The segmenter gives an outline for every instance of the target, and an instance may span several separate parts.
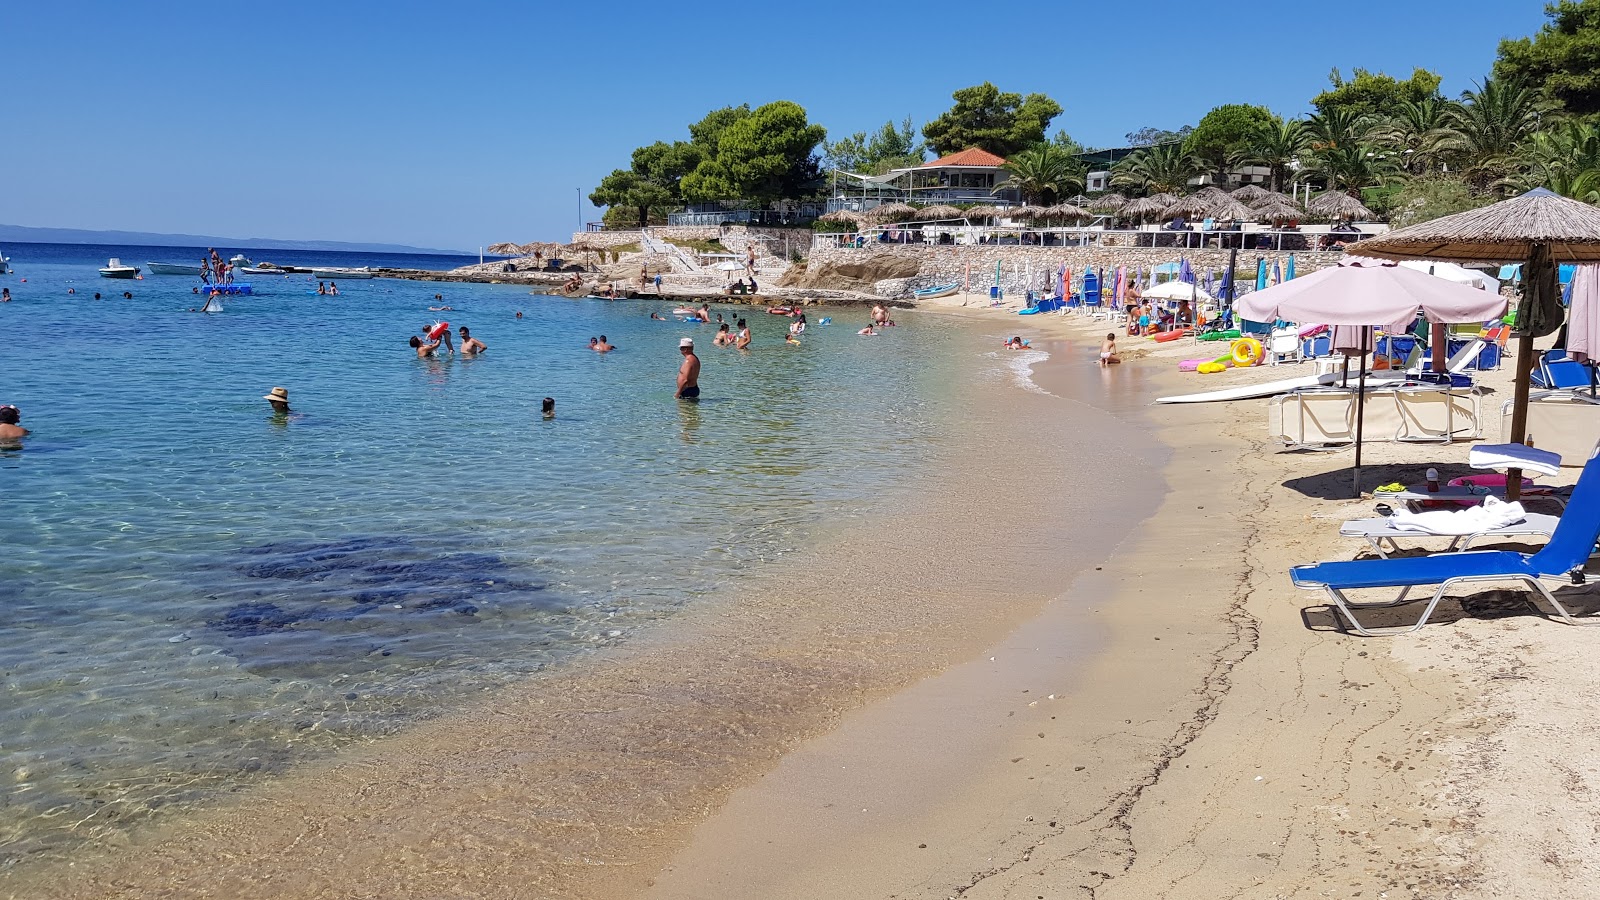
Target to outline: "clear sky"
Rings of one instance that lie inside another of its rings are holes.
[[[1359,66],[1403,77],[1418,65],[1439,72],[1453,96],[1489,71],[1500,38],[1532,34],[1544,22],[1542,0],[1395,0],[1373,3],[9,3],[3,16],[5,89],[0,91],[0,223],[235,236],[391,242],[463,250],[502,240],[566,239],[580,219],[580,201],[610,169],[626,166],[634,146],[687,137],[685,126],[712,108],[789,98],[837,136],[910,116],[920,125],[950,105],[950,92],[988,79],[1005,91],[1047,93],[1066,109],[1054,124],[1089,146],[1119,145],[1123,135],[1148,124],[1169,129],[1197,121],[1211,106],[1232,102],[1263,103],[1282,115],[1303,115],[1331,69]],[[581,219],[600,212],[582,199]]]

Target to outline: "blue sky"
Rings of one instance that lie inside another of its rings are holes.
[[[1066,109],[1054,124],[1088,145],[1112,145],[1145,124],[1175,128],[1229,102],[1263,103],[1282,115],[1302,115],[1332,69],[1359,66],[1404,77],[1420,65],[1443,75],[1452,96],[1489,71],[1499,39],[1532,34],[1543,21],[1543,0],[1400,1],[1381,4],[1202,4],[1176,1],[1035,5],[932,1],[878,6],[845,4],[275,2],[263,4],[112,2],[9,4],[4,20],[6,90],[0,95],[0,222],[42,226],[388,242],[462,250],[501,240],[566,239],[580,219],[580,202],[636,145],[687,137],[685,126],[715,107],[789,99],[833,136],[911,116],[918,125],[949,108],[951,91],[987,80],[1010,92],[1046,92]],[[581,219],[597,219],[600,211],[582,200]]]

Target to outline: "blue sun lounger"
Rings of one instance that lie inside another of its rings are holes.
[[[1291,568],[1292,583],[1303,589],[1322,589],[1357,634],[1369,636],[1412,632],[1422,628],[1449,588],[1458,583],[1522,581],[1543,596],[1568,624],[1600,624],[1600,618],[1579,621],[1572,616],[1540,579],[1554,579],[1569,583],[1582,583],[1582,571],[1600,539],[1600,454],[1587,462],[1565,511],[1545,547],[1533,554],[1504,551],[1472,551],[1423,557],[1329,562]],[[1413,587],[1439,585],[1415,625],[1369,629],[1356,620],[1353,610],[1390,607],[1405,603]],[[1395,600],[1361,603],[1350,601],[1344,593],[1352,589],[1403,588]]]

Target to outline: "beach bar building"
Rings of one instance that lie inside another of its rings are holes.
[[[969,148],[916,166],[892,170],[884,175],[870,176],[842,171],[834,171],[833,189],[828,204],[828,212],[843,210],[864,211],[887,203],[948,204],[997,203],[1007,205],[1020,203],[1020,192],[1006,186],[1010,175],[1001,168],[1007,162],[1004,158],[979,148]]]

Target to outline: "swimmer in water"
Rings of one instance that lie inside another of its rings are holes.
[[[746,320],[740,319],[737,324],[740,330],[735,342],[736,349],[745,350],[749,348],[752,338]]]
[[[606,353],[617,348],[608,343],[606,336],[602,334],[599,338],[598,342],[593,345],[591,349],[600,353]]]
[[[465,355],[474,355],[487,349],[485,344],[480,340],[471,336],[467,326],[460,326],[458,329],[462,344],[462,353]]]
[[[877,334],[873,326],[870,322],[866,327],[858,331],[858,335],[864,335],[873,336]]]
[[[683,360],[677,375],[677,390],[674,398],[682,400],[697,400],[701,394],[698,382],[701,366],[699,358],[695,355],[692,338],[685,337],[680,340],[680,350]]]
[[[10,302],[12,300],[8,286],[7,288],[0,288],[0,303]],[[71,288],[68,293],[72,293]]]
[[[425,342],[420,338],[416,336],[412,336],[409,341],[409,346],[415,349],[416,353],[419,358],[424,358],[433,357],[440,345],[440,341]]]
[[[555,400],[550,397],[544,397],[542,403],[542,417],[547,420],[555,418]]]
[[[29,430],[20,426],[20,411],[15,405],[0,405],[0,442],[15,444],[29,434]]]
[[[271,389],[268,394],[262,397],[268,401],[275,414],[287,414],[291,411],[289,406],[287,389],[280,386]]]
[[[653,311],[652,311],[649,316],[651,320],[666,321],[666,318]]]
[[[515,316],[518,320],[523,318],[523,312],[519,310],[516,312]]]

